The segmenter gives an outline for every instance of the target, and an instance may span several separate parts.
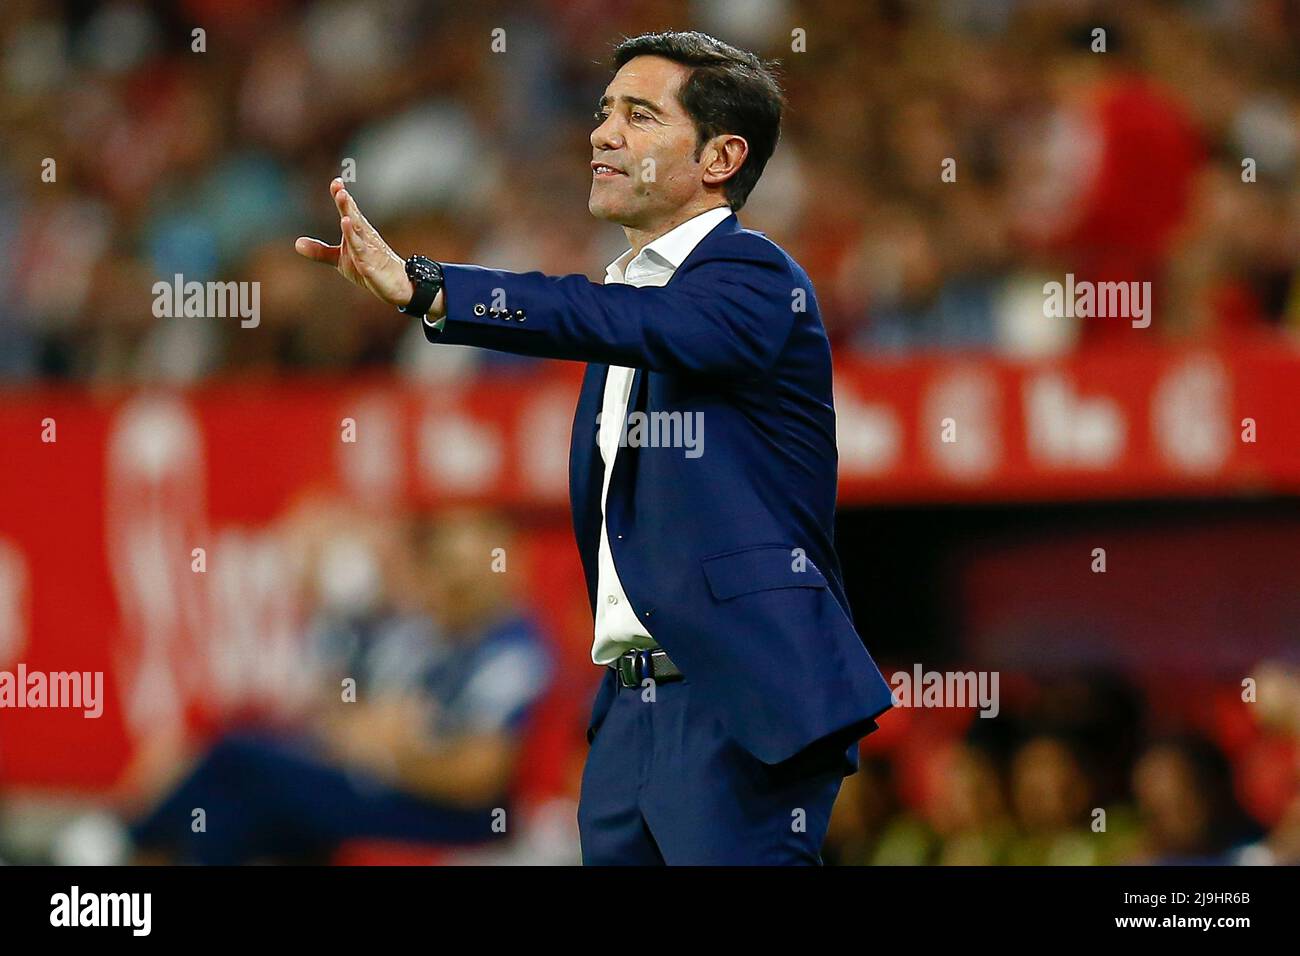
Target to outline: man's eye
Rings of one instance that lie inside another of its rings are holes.
[[[600,110],[598,110],[593,113],[594,120],[599,123],[603,123],[608,117],[608,112]]]
[[[649,119],[650,117],[646,113],[639,111],[633,111],[631,115],[634,120]]]

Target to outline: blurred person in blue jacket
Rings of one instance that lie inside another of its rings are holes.
[[[507,575],[493,568],[494,557],[509,552],[509,531],[504,522],[482,514],[457,511],[422,531],[416,549],[423,606],[410,615],[391,612],[336,620],[316,630],[316,647],[323,661],[322,678],[337,696],[322,706],[312,732],[295,735],[264,731],[236,731],[221,737],[177,787],[130,829],[140,860],[232,864],[267,860],[300,862],[326,859],[341,843],[353,839],[393,839],[449,845],[480,845],[508,837],[512,786],[522,736],[535,706],[550,684],[553,668],[548,648],[533,622],[508,598]]]

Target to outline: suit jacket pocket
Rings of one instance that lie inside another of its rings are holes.
[[[759,591],[783,588],[826,588],[826,578],[810,559],[794,548],[782,545],[762,545],[702,558],[701,563],[711,592],[716,599],[723,600]]]

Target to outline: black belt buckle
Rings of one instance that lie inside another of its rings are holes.
[[[642,680],[650,670],[650,659],[648,651],[640,650],[632,650],[625,653],[618,658],[617,669],[621,685],[630,688],[640,686]]]

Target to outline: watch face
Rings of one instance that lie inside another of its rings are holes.
[[[443,277],[441,268],[437,263],[418,255],[409,258],[406,262],[406,274],[415,287],[413,296],[410,302],[398,310],[408,314],[425,315],[442,286]]]
[[[408,261],[408,276],[414,282],[424,282],[437,283],[441,281],[442,275],[440,265],[422,256],[412,256]]]

